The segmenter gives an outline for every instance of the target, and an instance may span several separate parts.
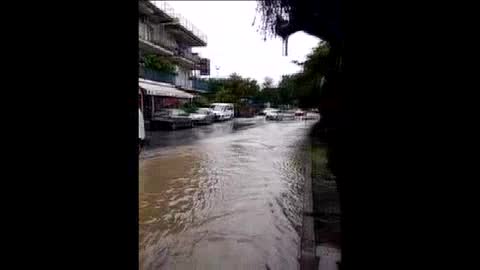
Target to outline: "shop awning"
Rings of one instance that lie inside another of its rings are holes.
[[[182,98],[186,99],[190,99],[194,98],[194,95],[192,95],[183,91],[177,89],[172,86],[170,86],[163,84],[153,82],[144,80],[140,80],[139,83],[139,87],[143,88],[144,89],[146,94],[149,95],[159,96],[170,97]]]

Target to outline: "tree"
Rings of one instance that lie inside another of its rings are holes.
[[[236,99],[234,95],[228,90],[223,87],[215,94],[214,98],[214,102],[235,103]]]
[[[268,88],[272,88],[273,86],[273,79],[270,77],[265,77],[262,86],[263,89]]]
[[[329,52],[329,48],[327,44],[322,42],[316,47],[315,47],[304,62],[295,62],[302,67],[302,71],[295,74],[287,75],[283,75],[278,85],[278,97],[274,99],[281,104],[291,104],[306,108],[318,107],[320,99],[324,90],[323,85],[328,68],[328,63],[327,59]]]
[[[145,65],[145,67],[155,70],[170,73],[174,73],[176,72],[175,67],[170,61],[165,58],[157,56],[158,55],[152,54],[148,54],[144,56],[143,61]]]
[[[277,0],[263,0],[257,2],[257,12],[261,13],[262,21],[261,30],[264,34],[265,38],[269,35],[274,35],[282,37],[286,41],[289,36],[299,31],[304,31],[309,34],[315,36],[332,44],[341,44],[344,37],[342,19],[341,15],[344,7],[339,1],[335,0],[313,1]]]
[[[297,82],[298,84],[297,79],[298,74],[293,74],[295,75],[284,75],[281,79],[278,86],[278,91],[279,101],[281,104],[285,104],[298,105],[298,101]]]
[[[264,102],[268,102],[272,104],[273,106],[277,106],[281,104],[278,88],[267,88],[262,90],[262,95]]]
[[[249,78],[244,78],[237,73],[233,73],[227,78],[217,78],[209,80],[210,90],[206,96],[210,101],[215,102],[222,102],[233,103],[237,105],[241,104],[243,100],[247,99],[251,99],[259,94],[260,88],[257,81],[253,79]]]

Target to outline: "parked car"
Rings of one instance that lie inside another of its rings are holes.
[[[305,116],[306,114],[306,112],[300,109],[297,109],[295,112],[295,116]]]
[[[320,114],[319,113],[311,112],[307,112],[302,118],[302,120],[316,120],[320,118]]]
[[[265,112],[265,119],[268,120],[280,120],[280,114],[279,116],[280,110],[278,109],[271,109]]]
[[[282,121],[285,120],[295,120],[295,114],[293,111],[274,109],[276,110],[271,110],[267,112],[266,116],[266,120]]]
[[[266,108],[260,112],[259,115],[264,115],[266,116],[268,112],[274,110],[278,110],[275,108]]]
[[[212,109],[215,116],[215,120],[219,120],[220,121],[225,120],[229,120],[234,118],[234,105],[230,103],[214,103],[209,107]]]
[[[161,126],[170,128],[170,129],[174,130],[178,128],[185,127],[193,127],[193,122],[188,113],[180,109],[161,109],[153,114],[152,121]]]
[[[213,112],[210,108],[200,108],[194,113],[192,113],[191,112],[190,117],[194,124],[210,124],[215,120],[215,116]]]
[[[279,113],[280,120],[295,120],[295,115],[296,117],[295,111],[289,110],[281,110]]]

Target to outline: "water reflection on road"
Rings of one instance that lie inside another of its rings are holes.
[[[140,234],[140,264],[142,269],[298,269],[299,231],[301,224],[303,176],[306,134],[314,121],[295,121],[276,123],[268,123],[258,120],[252,125],[239,125],[232,121],[194,129],[160,133],[152,145],[145,158],[140,161],[140,207],[139,212]]]

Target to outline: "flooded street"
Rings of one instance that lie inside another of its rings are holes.
[[[298,269],[298,263],[303,204],[303,183],[308,131],[316,120],[302,121],[266,122],[262,117],[243,121],[238,119],[232,121],[178,131],[159,131],[152,133],[151,143],[140,160],[139,196],[140,264],[141,269]]]

